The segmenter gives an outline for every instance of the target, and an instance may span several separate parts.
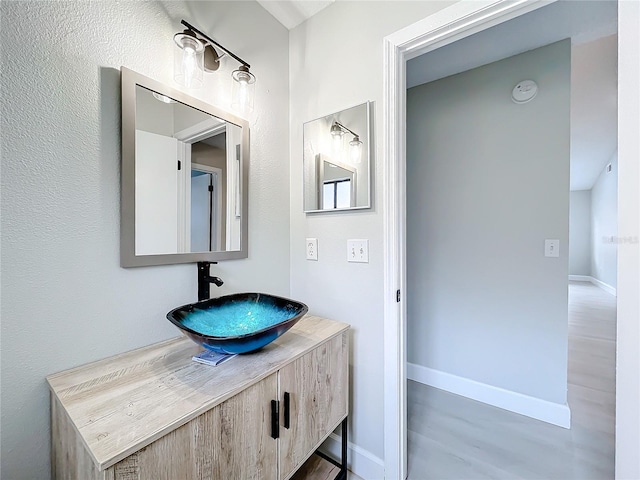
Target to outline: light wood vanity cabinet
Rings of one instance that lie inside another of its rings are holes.
[[[277,374],[274,374],[250,387],[119,462],[112,467],[115,480],[197,479],[254,479],[276,480],[276,470],[277,452],[276,443],[270,436],[270,427],[267,407],[277,394]]]
[[[200,365],[190,359],[200,348],[184,337],[175,339],[48,377],[51,390],[52,412],[52,469],[54,478],[122,480],[201,479],[231,479],[287,480],[346,417],[348,406],[348,325],[308,315],[288,332],[259,352],[239,356],[218,367]],[[278,426],[274,431],[272,419],[272,403],[278,401]],[[284,408],[285,392],[288,398],[288,409]]]
[[[347,360],[343,355],[347,353],[346,335],[334,338],[316,349],[282,368],[279,373],[279,380],[281,396],[281,410],[284,415],[284,395],[289,393],[290,413],[289,428],[285,428],[282,422],[280,431],[280,480],[284,480],[296,471],[306,459],[326,438],[327,432],[331,432],[345,416],[348,408],[346,391],[347,379]]]

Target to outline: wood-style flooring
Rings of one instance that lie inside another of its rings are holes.
[[[290,480],[333,480],[339,472],[339,468],[317,455],[312,455],[298,471],[293,476]]]
[[[290,480],[334,480],[339,472],[339,468],[326,461],[317,455],[312,455],[305,463],[293,476]],[[347,480],[363,480],[358,476],[348,471]]]
[[[569,316],[568,401],[572,416],[571,429],[565,429],[484,404],[412,381],[408,381],[408,468],[410,480],[453,479],[511,479],[605,480],[614,478],[616,298],[590,283],[582,282],[569,282]]]

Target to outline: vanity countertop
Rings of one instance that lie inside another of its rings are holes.
[[[340,334],[350,327],[346,324],[310,315],[306,315],[288,332],[257,352],[238,356],[217,367],[199,364],[190,358],[202,349],[186,337],[179,337],[49,376],[47,380],[53,396],[58,400],[78,432],[99,470],[107,468],[226,400],[246,388],[279,370],[282,366],[303,355],[321,343]]]

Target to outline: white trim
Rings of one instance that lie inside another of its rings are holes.
[[[182,163],[182,167],[178,172],[178,233],[178,237],[177,241],[178,249],[178,253],[190,253],[190,248],[191,238],[190,234],[191,230],[191,180],[190,176],[191,168],[191,145],[178,140],[178,151],[177,155],[178,159]]]
[[[384,160],[383,181],[383,200],[384,288],[383,296],[384,306],[384,439],[385,479],[405,479],[407,474],[406,342],[406,302],[396,303],[396,291],[406,292],[406,249],[405,242],[406,220],[405,169],[406,93],[405,70],[408,59],[432,50],[528,12],[549,4],[555,0],[463,0],[424,19],[385,37],[383,41],[383,156]]]
[[[404,224],[403,213],[404,162],[399,162],[397,158],[404,158],[404,139],[398,123],[402,123],[405,111],[405,96],[397,94],[404,91],[405,64],[396,42],[386,38],[384,44],[385,67],[384,74],[383,122],[384,126],[383,149],[384,166],[383,179],[383,220],[384,270],[384,323],[383,327],[384,343],[384,415],[383,419],[384,441],[385,479],[405,479],[407,470],[406,454],[407,450],[406,375],[406,330],[401,309],[404,302],[397,303],[396,291],[404,286],[404,261],[400,259],[404,253],[404,243],[401,228]]]
[[[616,288],[591,276],[579,275],[569,275],[569,281],[589,282],[598,287],[604,290],[608,293],[614,296],[617,296],[617,292]]]
[[[226,122],[216,117],[211,117],[196,124],[175,133],[173,137],[185,143],[192,144],[224,132],[226,131]]]
[[[591,277],[586,275],[569,275],[568,277],[569,281],[587,282],[591,282]]]
[[[348,441],[348,470],[365,480],[382,480],[384,477],[384,461],[370,452]],[[320,450],[335,459],[339,459],[341,454],[341,436],[334,433],[333,432],[320,448]]]
[[[616,354],[616,391],[615,470],[617,479],[640,479],[640,375],[640,299],[640,245],[637,240],[640,235],[640,143],[638,136],[640,129],[640,44],[640,3],[636,1],[619,1],[618,6],[618,233],[618,239],[631,239],[617,245],[617,331]]]
[[[468,398],[490,405],[564,428],[570,428],[571,413],[568,404],[560,404],[501,388],[419,365],[408,363],[407,368],[408,379]]]
[[[599,287],[614,296],[617,296],[617,293],[616,288],[610,285],[605,283],[600,280],[593,277],[590,277],[590,279],[591,283]]]

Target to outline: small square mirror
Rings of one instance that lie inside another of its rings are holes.
[[[371,208],[370,170],[371,142],[370,121],[371,101],[363,104],[305,123],[303,127],[303,141],[304,209],[305,213],[327,212]]]

